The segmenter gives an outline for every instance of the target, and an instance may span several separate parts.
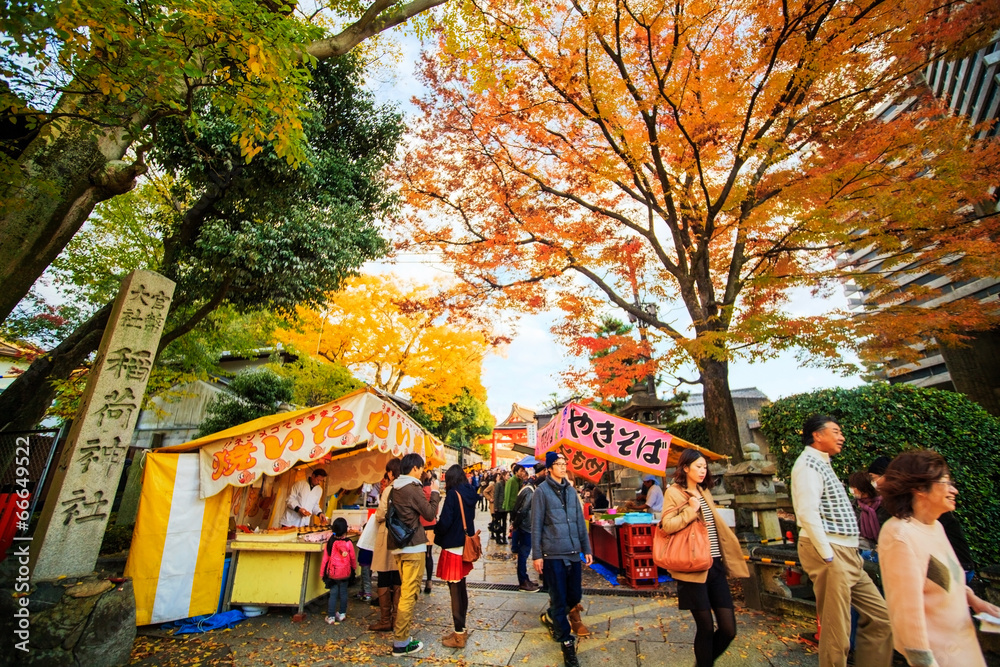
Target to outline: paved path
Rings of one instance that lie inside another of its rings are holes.
[[[548,605],[545,594],[470,589],[469,640],[465,650],[442,648],[440,638],[451,631],[449,598],[446,584],[436,583],[430,595],[422,595],[416,611],[413,634],[426,645],[420,653],[403,659],[390,656],[391,634],[366,631],[377,610],[366,604],[351,600],[347,622],[334,627],[324,624],[325,597],[315,603],[305,622],[292,623],[290,610],[274,610],[264,616],[247,620],[231,630],[211,632],[185,639],[139,637],[132,664],[149,665],[177,664],[230,665],[257,667],[276,665],[436,664],[562,666],[561,651],[538,622],[539,613]],[[679,611],[674,597],[630,597],[615,595],[591,595],[584,598],[585,620],[595,634],[581,641],[578,650],[582,666],[612,665],[616,667],[690,666],[694,663],[692,645],[694,629],[689,613]],[[758,667],[819,664],[813,649],[797,640],[799,633],[815,631],[814,625],[738,608],[738,638],[716,665]],[[469,581],[486,583],[517,583],[514,562],[489,558],[505,548],[489,544],[486,557],[477,563]]]

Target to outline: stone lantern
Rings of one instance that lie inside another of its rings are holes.
[[[761,455],[759,446],[753,443],[748,443],[742,446],[745,461],[732,467],[724,474],[726,488],[733,496],[733,506],[736,511],[737,532],[756,534],[760,540],[773,541],[781,541],[783,537],[777,513],[778,501],[774,485],[775,465],[767,460]]]

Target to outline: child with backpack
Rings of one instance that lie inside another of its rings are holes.
[[[332,534],[324,550],[321,565],[324,581],[330,590],[326,623],[335,625],[345,620],[348,600],[348,587],[351,576],[356,570],[357,560],[353,543],[346,537],[347,527],[346,519],[339,517],[332,522]]]

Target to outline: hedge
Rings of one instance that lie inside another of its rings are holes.
[[[701,418],[691,418],[679,421],[667,428],[667,431],[673,436],[702,447],[709,448],[709,439],[705,419]]]
[[[906,385],[870,384],[858,388],[823,390],[782,399],[760,409],[761,428],[776,459],[779,475],[788,482],[793,464],[802,450],[801,429],[806,418],[813,413],[829,414],[840,423],[845,437],[844,450],[832,459],[832,466],[840,478],[845,481],[851,472],[867,469],[868,464],[878,456],[893,457],[904,450],[924,448],[937,450],[948,461],[952,479],[959,491],[957,511],[978,566],[1000,563],[1000,421],[961,394],[949,391],[919,388]]]

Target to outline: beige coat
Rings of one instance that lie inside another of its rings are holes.
[[[375,515],[378,527],[376,543],[371,566],[372,572],[383,572],[397,570],[395,560],[387,546],[388,530],[385,524],[385,518],[388,508],[388,496],[393,486],[389,484],[381,493],[378,509]]]
[[[738,539],[718,512],[711,494],[708,490],[701,490],[715,518],[715,524],[724,563],[729,577],[744,578],[749,577],[749,571]],[[688,504],[689,495],[677,484],[673,484],[665,491],[662,517],[660,527],[666,534],[673,534],[688,525],[700,515],[700,510],[692,507]],[[705,583],[708,571],[687,573],[668,571],[674,579],[697,583]]]
[[[491,481],[488,486],[484,490],[482,495],[488,500],[489,510],[491,514],[495,514],[495,502],[494,498],[495,486],[495,481]]]

